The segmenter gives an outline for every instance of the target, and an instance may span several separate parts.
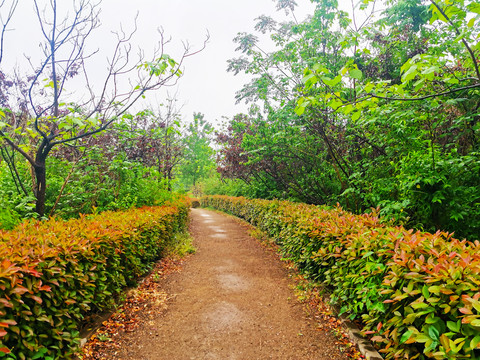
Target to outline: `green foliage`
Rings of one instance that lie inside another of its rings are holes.
[[[478,358],[480,350],[479,330],[480,320],[480,242],[453,239],[452,234],[438,231],[434,234],[408,230],[403,227],[385,224],[375,213],[358,215],[347,212],[338,207],[329,208],[278,201],[254,200],[222,196],[201,197],[201,204],[239,216],[264,231],[280,245],[284,257],[294,261],[301,270],[311,278],[324,283],[332,291],[332,297],[351,318],[361,317],[364,322],[364,333],[370,335],[388,359],[400,358],[417,359],[445,359]]]
[[[261,16],[255,30],[262,33],[269,33],[273,43],[267,46],[254,34],[241,33],[235,39],[242,57],[229,61],[229,71],[252,74],[252,81],[238,92],[238,99],[254,103],[249,116],[235,116],[217,141],[221,144],[219,167],[222,177],[244,180],[249,189],[256,189],[255,197],[290,199],[316,204],[334,205],[338,202],[346,209],[358,213],[379,207],[383,218],[421,230],[434,232],[438,229],[455,232],[458,238],[476,238],[480,230],[480,189],[478,180],[480,165],[480,119],[478,112],[480,100],[479,22],[480,18],[477,1],[446,1],[390,0],[385,10],[377,13],[371,1],[361,2],[351,15],[337,9],[337,1],[315,1],[316,7],[312,16],[302,21],[292,17],[292,22],[280,24],[271,18]],[[362,17],[368,20],[363,23],[357,20]]]
[[[220,195],[241,196],[245,196],[244,191],[245,185],[242,181],[236,180],[226,179],[222,179],[218,173],[214,173],[209,177],[202,180],[198,186],[202,194],[209,195]]]
[[[178,256],[183,257],[189,254],[193,254],[197,251],[193,243],[193,239],[187,231],[178,232],[166,243],[166,247],[165,251],[168,253],[172,253]]]
[[[55,153],[47,159],[49,183],[46,192],[45,202],[47,215],[55,215],[65,219],[78,217],[79,215],[108,210],[122,210],[135,207],[159,205],[177,199],[177,194],[168,190],[168,181],[158,170],[157,166],[147,166],[139,161],[129,159],[126,153],[122,151],[115,151],[109,147],[91,146],[84,154],[74,161],[70,161],[71,154],[59,154]],[[0,228],[9,229],[25,218],[36,218],[35,207],[35,198],[28,185],[31,180],[28,164],[24,162],[19,162],[16,167],[22,178],[22,183],[29,192],[26,196],[22,191],[18,191],[5,163],[0,163],[0,198],[4,207],[0,211]]]
[[[146,70],[150,76],[160,76],[169,73],[178,77],[182,76],[182,72],[179,68],[179,64],[172,58],[168,54],[163,54],[162,56],[152,62],[145,62],[137,66],[137,68]],[[140,85],[138,87],[140,90]]]
[[[195,113],[193,121],[186,129],[183,140],[183,144],[185,149],[183,159],[179,170],[180,174],[179,179],[181,185],[185,191],[196,187],[198,182],[210,175],[215,166],[214,157],[214,152],[210,145],[210,136],[213,131],[213,127],[205,120],[203,114]]]
[[[152,262],[158,259],[167,243],[171,242],[175,232],[184,229],[188,211],[187,203],[183,200],[167,206],[144,208],[119,212],[105,212],[100,215],[83,216],[79,219],[64,221],[53,219],[43,222],[24,222],[12,231],[0,231],[0,288],[2,292],[0,299],[0,351],[10,359],[30,359],[41,358],[64,359],[71,358],[78,344],[78,325],[87,313],[111,307],[125,285],[131,285],[150,269]]]
[[[0,228],[10,230],[8,229],[13,229],[16,225],[20,223],[20,217],[18,213],[8,208],[3,208],[1,209],[0,210]]]
[[[35,210],[35,199],[33,195],[29,195],[27,196],[20,191],[17,191],[18,187],[18,183],[15,183],[5,163],[0,161],[0,202],[3,206],[0,210],[0,229],[11,229],[24,219],[37,217]],[[26,183],[29,179],[29,173],[27,165],[23,164],[17,169]]]
[[[248,184],[238,179],[223,178],[217,173],[213,173],[209,177],[202,180],[197,187],[198,192],[202,195],[218,195],[239,196],[243,196],[247,198],[275,198],[275,192],[274,190],[275,186],[274,182],[268,183],[253,182]],[[277,197],[281,197],[281,192],[279,192]]]

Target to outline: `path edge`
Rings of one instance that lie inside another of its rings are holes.
[[[335,306],[335,311],[337,315],[346,329],[349,337],[358,347],[361,354],[364,355],[367,360],[384,360],[383,357],[379,353],[374,347],[372,343],[362,335],[360,330],[355,323],[351,321],[344,315],[338,316],[338,310]]]

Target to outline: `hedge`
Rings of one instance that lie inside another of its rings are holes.
[[[78,326],[87,314],[111,307],[123,288],[133,283],[150,269],[152,263],[160,257],[164,245],[176,231],[184,227],[188,214],[188,204],[183,200],[173,205],[135,209],[122,212],[107,212],[65,221],[54,219],[42,222],[26,222],[11,231],[0,231],[0,358],[11,359],[57,359],[72,358],[79,344]]]
[[[201,199],[201,205],[224,211],[242,218],[266,232],[277,241],[285,257],[295,262],[301,270],[311,278],[322,282],[331,290],[333,299],[341,306],[341,311],[349,313],[351,318],[361,318],[364,324],[363,333],[369,335],[387,359],[447,359],[480,359],[480,242],[454,239],[451,234],[440,231],[434,234],[411,230],[383,223],[376,213],[357,215],[344,211],[340,207],[329,208],[279,201],[251,200],[222,196],[209,196]]]

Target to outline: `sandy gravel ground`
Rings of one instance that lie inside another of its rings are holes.
[[[190,228],[198,252],[186,262],[182,271],[169,276],[165,284],[165,291],[172,297],[167,310],[142,324],[123,341],[124,345],[117,354],[117,359],[147,360],[204,359],[318,359],[346,359],[335,344],[336,338],[327,331],[318,330],[315,324],[307,319],[301,306],[295,299],[293,291],[289,286],[289,279],[286,271],[276,256],[262,247],[257,241],[249,236],[247,228],[232,218],[205,209],[192,209]]]

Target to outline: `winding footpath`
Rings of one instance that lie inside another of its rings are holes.
[[[202,209],[192,209],[190,229],[197,252],[186,262],[182,271],[171,275],[166,282],[164,290],[174,298],[168,303],[168,310],[142,325],[134,332],[118,354],[117,359],[147,360],[202,359],[301,359],[334,360],[347,358],[337,349],[335,336],[326,331],[318,331],[314,323],[308,320],[290,288],[287,272],[274,254],[264,249],[258,241],[249,236],[247,227],[230,217]]]

